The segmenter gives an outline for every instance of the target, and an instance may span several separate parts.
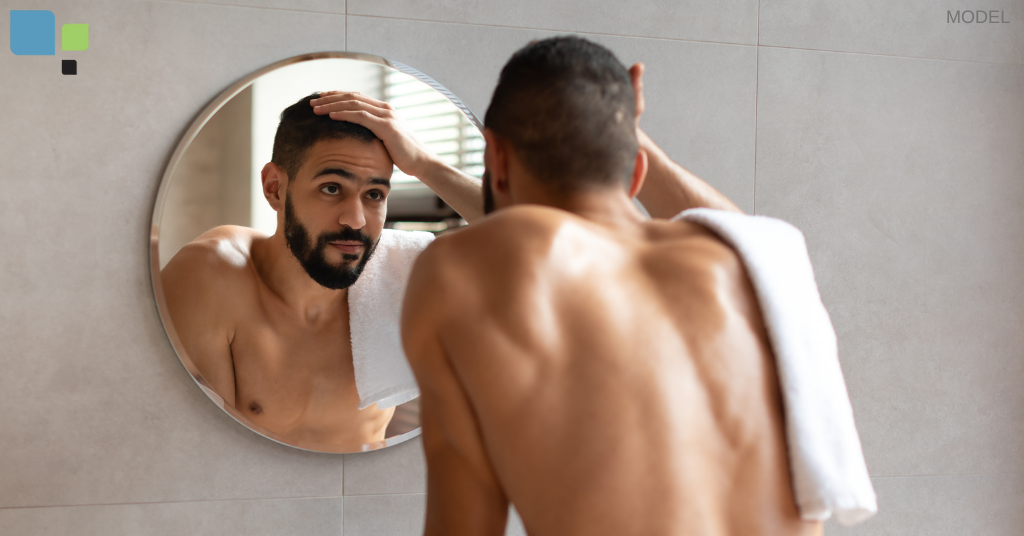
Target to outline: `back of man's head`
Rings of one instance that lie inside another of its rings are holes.
[[[310,104],[311,100],[321,97],[319,93],[313,93],[286,108],[281,114],[280,121],[275,137],[271,161],[283,169],[288,175],[290,179],[294,179],[296,173],[304,162],[308,149],[321,140],[353,138],[365,143],[372,143],[378,139],[372,131],[365,127],[350,122],[333,120],[327,115],[317,115]]]
[[[515,53],[503,69],[485,117],[485,126],[508,141],[531,174],[546,185],[561,192],[617,185],[628,186],[634,167],[638,146],[635,128],[635,95],[628,70],[608,49],[582,38],[563,36],[533,42]]]

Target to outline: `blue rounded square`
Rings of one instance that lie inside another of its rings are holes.
[[[10,50],[17,55],[55,55],[55,18],[53,12],[46,10],[10,10]]]

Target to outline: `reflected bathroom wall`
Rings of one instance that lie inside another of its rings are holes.
[[[251,178],[251,135],[254,116],[252,87],[245,89],[221,108],[200,131],[182,158],[176,172],[176,187],[168,190],[159,245],[159,256],[162,269],[179,249],[204,232],[216,226],[226,224],[248,226],[252,225]],[[262,205],[268,205],[261,195]]]

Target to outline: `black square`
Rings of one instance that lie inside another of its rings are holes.
[[[62,75],[77,75],[77,60],[62,60]]]

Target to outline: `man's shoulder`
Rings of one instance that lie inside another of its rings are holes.
[[[473,224],[440,236],[419,256],[416,269],[421,275],[420,281],[428,281],[438,295],[459,295],[464,297],[514,294],[516,290],[529,283],[547,265],[558,230],[576,218],[565,211],[539,206],[517,206],[500,210]]]
[[[194,286],[198,290],[204,290],[247,280],[256,276],[250,267],[253,240],[264,237],[263,233],[245,227],[235,226],[221,226],[212,229],[182,247],[162,270],[162,277],[166,285],[184,284]]]

